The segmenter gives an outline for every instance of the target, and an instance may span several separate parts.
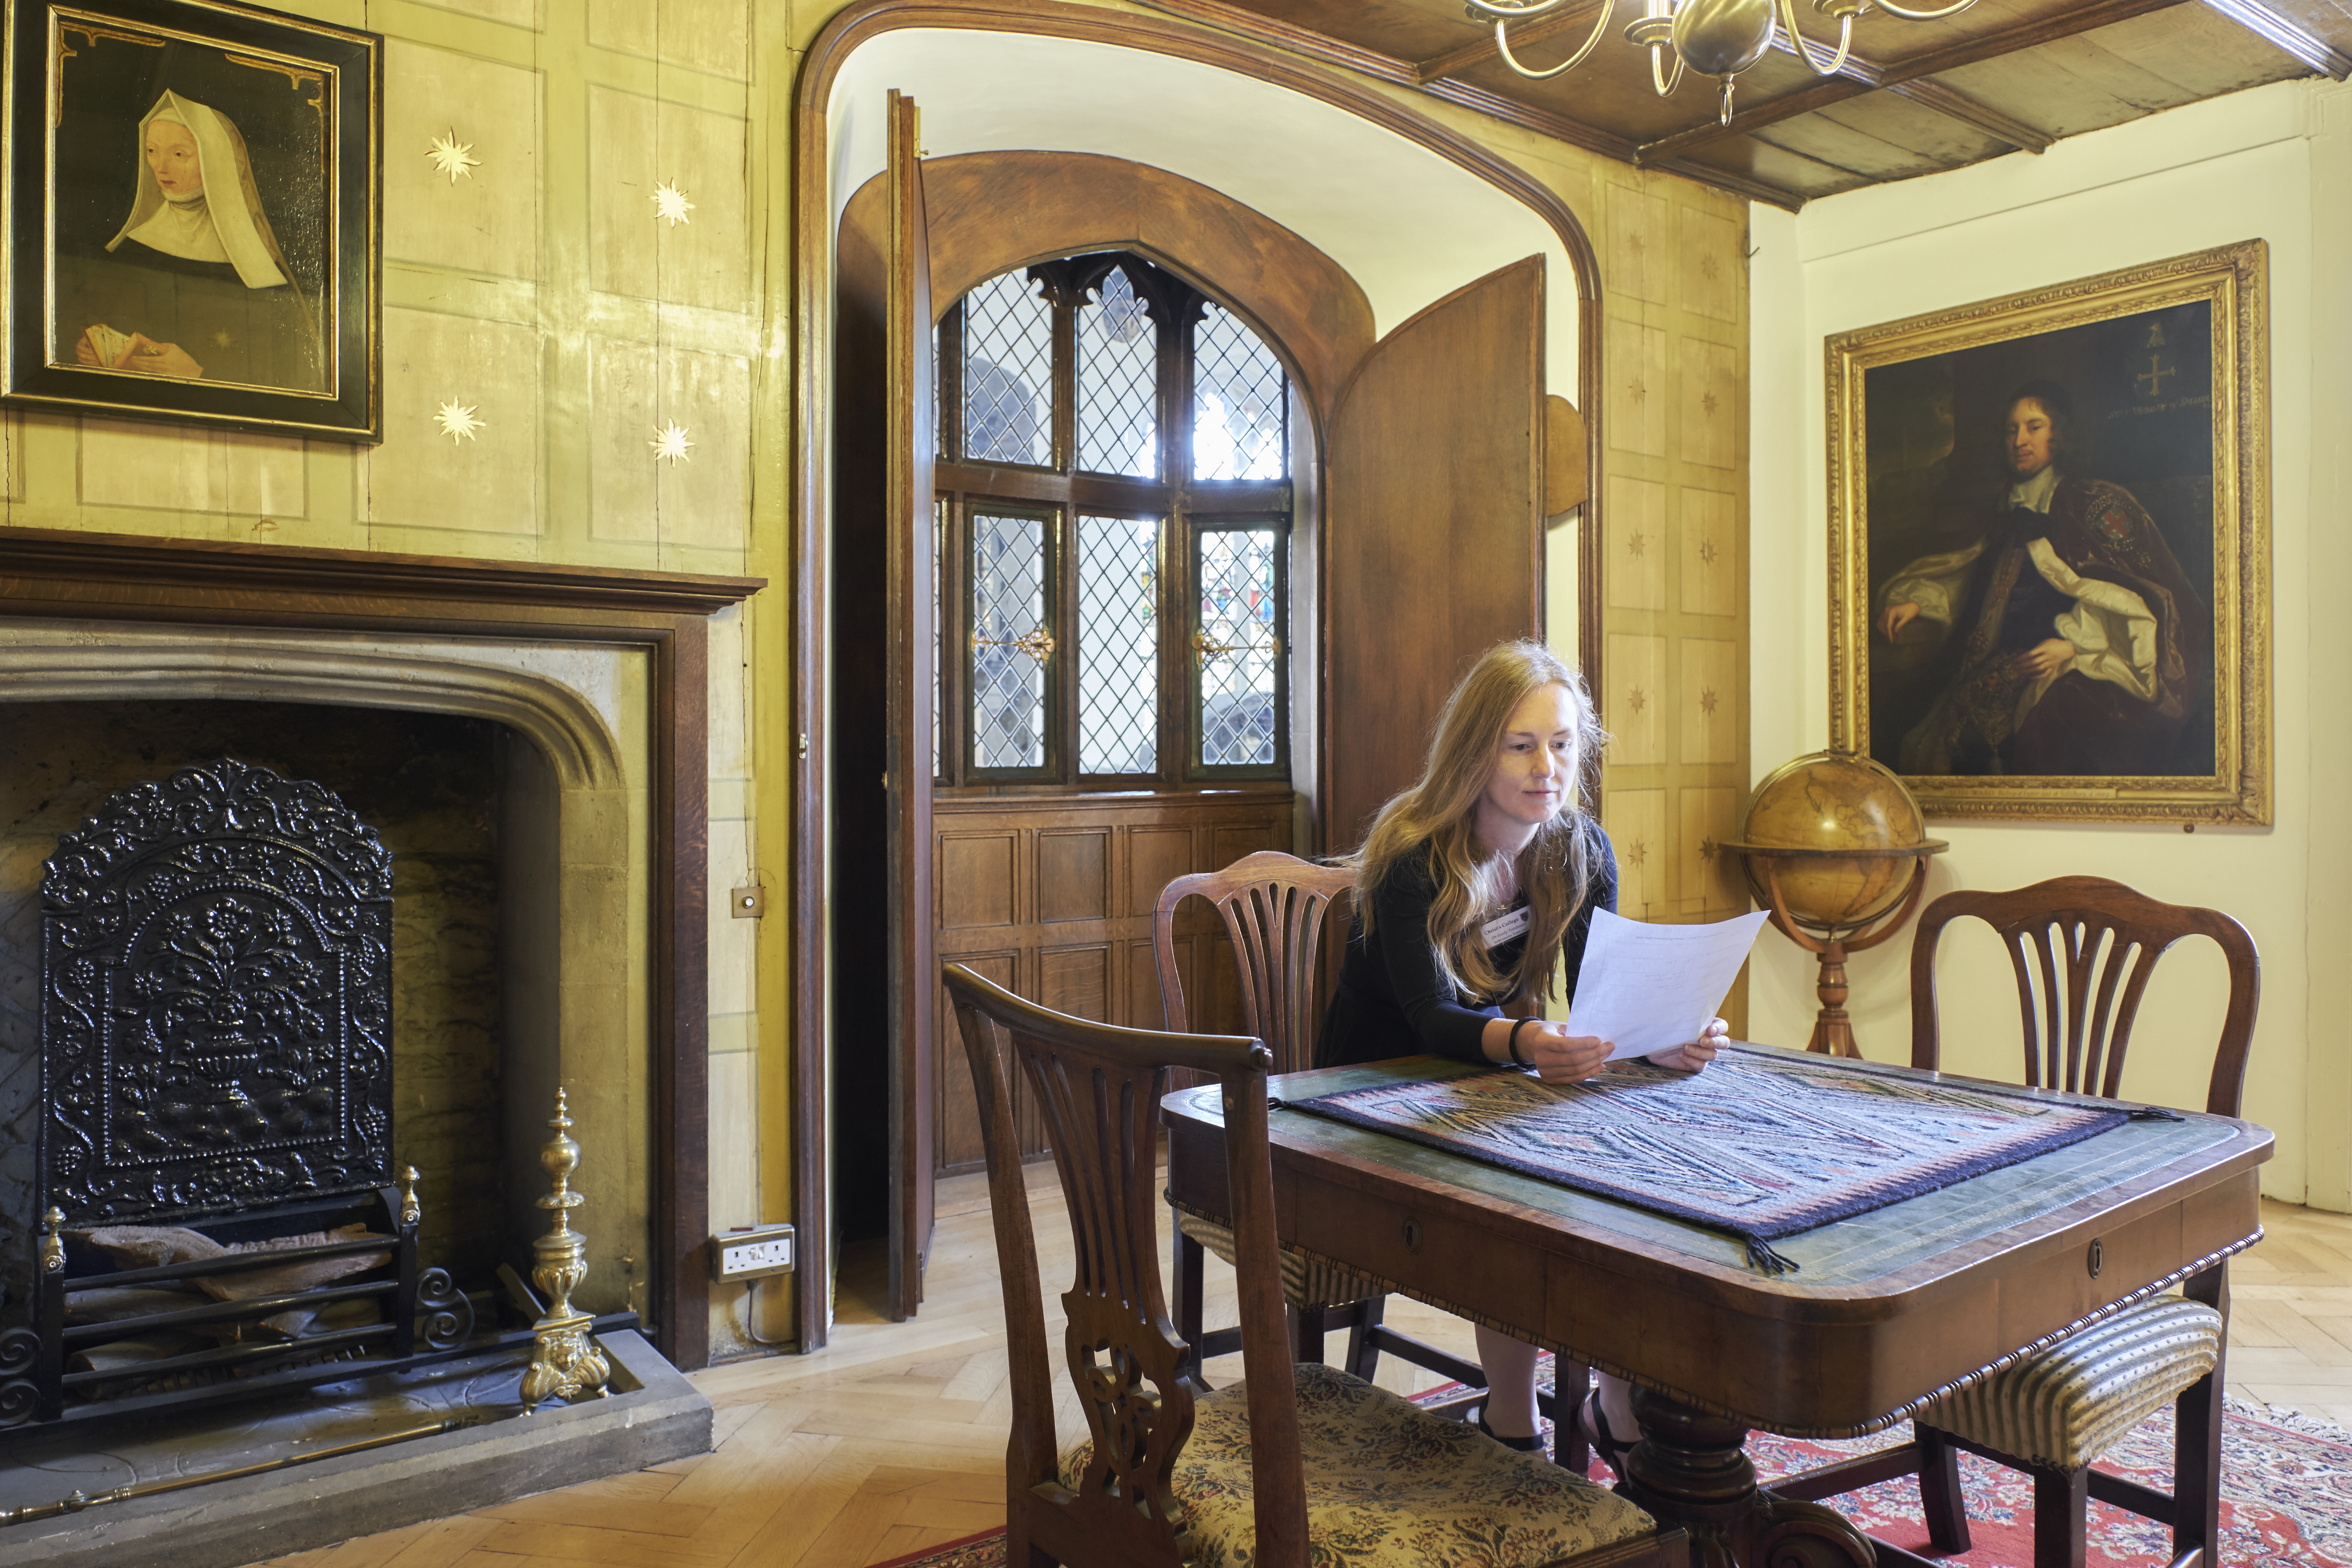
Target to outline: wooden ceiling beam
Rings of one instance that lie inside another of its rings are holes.
[[[2256,0],[2204,0],[2210,8],[2246,27],[2308,66],[2340,82],[2352,75],[2352,58]]]
[[[2045,151],[2056,138],[1941,82],[1925,79],[1890,84],[1885,90],[1958,121],[1971,126],[1994,139],[2017,149],[2038,154]]]
[[[1658,164],[1718,141],[1748,134],[1757,130],[1883,88],[1890,88],[2179,5],[2186,0],[2095,0],[2073,11],[2044,17],[1878,68],[1875,83],[1855,73],[1843,73],[1735,113],[1728,124],[1709,122],[1642,146],[1636,160],[1644,164]],[[2228,0],[2232,4],[2250,4],[2252,0]]]

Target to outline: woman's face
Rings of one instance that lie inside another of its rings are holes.
[[[158,121],[148,125],[143,152],[149,168],[167,198],[184,200],[203,194],[204,184],[197,146],[192,132],[184,125]]]
[[[1552,683],[1538,688],[1522,700],[1507,721],[1493,770],[1481,802],[1482,814],[1496,813],[1504,822],[1539,827],[1566,806],[1576,763],[1577,708],[1568,686]]]

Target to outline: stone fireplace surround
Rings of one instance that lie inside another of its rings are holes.
[[[764,585],[748,579],[0,528],[0,705],[120,700],[244,700],[459,713],[497,721],[528,741],[500,804],[505,882],[508,1144],[535,1150],[558,1079],[571,1093],[592,1244],[590,1306],[636,1306],[656,1345],[680,1369],[706,1364],[709,1342],[706,1090],[707,617]],[[529,1224],[526,1194],[509,1225]]]

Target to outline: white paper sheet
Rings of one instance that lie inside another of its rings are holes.
[[[1573,1035],[1612,1040],[1612,1060],[1668,1050],[1693,1040],[1717,1014],[1768,914],[1759,911],[1711,925],[1654,924],[1632,921],[1602,910],[1595,910],[1567,1026]]]

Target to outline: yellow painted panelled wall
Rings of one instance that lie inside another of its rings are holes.
[[[764,576],[775,585],[715,626],[711,662],[710,1222],[716,1226],[790,1217],[789,970],[784,920],[730,921],[724,890],[751,879],[785,890],[794,734],[787,677],[792,385],[790,163],[793,93],[804,50],[838,6],[825,0],[310,0],[282,10],[385,34],[384,442],[373,448],[227,435],[160,425],[8,413],[0,517],[17,526]],[[1619,734],[1604,815],[1625,864],[1624,910],[1650,919],[1700,919],[1742,906],[1707,847],[1734,829],[1746,778],[1747,296],[1745,204],[1383,85],[1384,90],[1517,163],[1559,193],[1586,226],[1604,263],[1605,721]],[[797,1331],[777,1290],[749,1326],[744,1294],[723,1290],[713,1307],[714,1354]],[[480,162],[455,182],[432,171],[426,150],[451,134]],[[453,442],[433,417],[451,399],[477,410],[478,436]],[[657,464],[650,442],[672,420],[690,432],[688,461]],[[667,183],[693,204],[684,224],[662,222],[652,195]]]

